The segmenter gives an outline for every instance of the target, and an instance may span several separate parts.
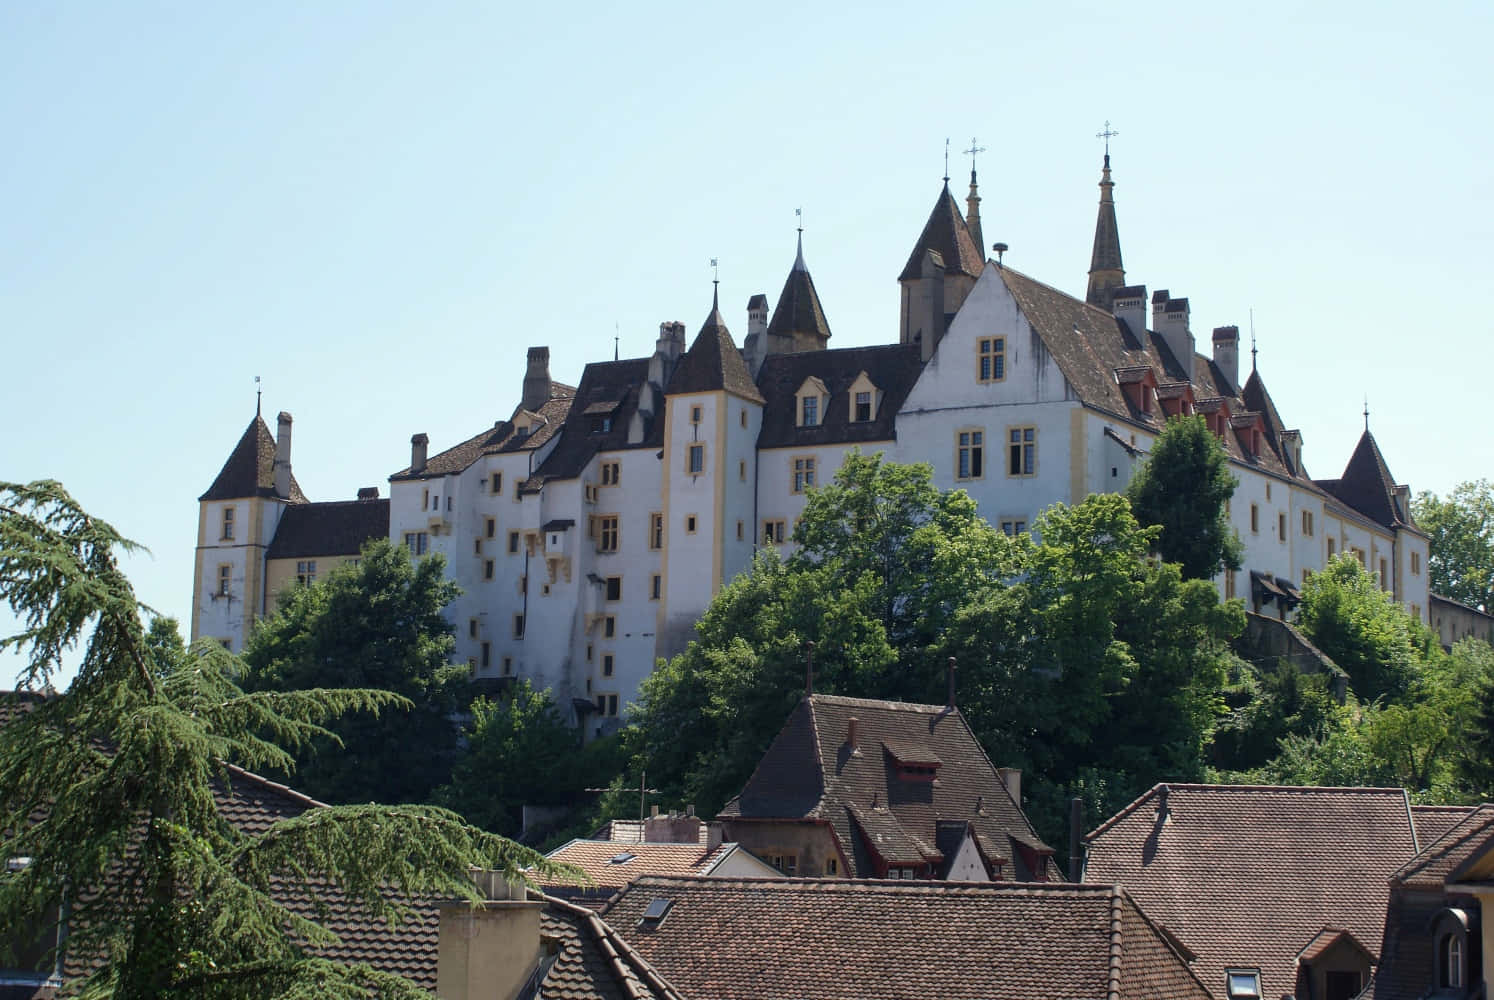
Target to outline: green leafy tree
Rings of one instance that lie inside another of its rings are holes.
[[[297,756],[297,786],[315,798],[334,803],[375,801],[428,802],[435,788],[449,780],[459,735],[452,716],[462,708],[468,668],[447,662],[455,645],[451,628],[441,610],[459,595],[459,588],[444,577],[445,562],[438,554],[413,562],[405,549],[380,538],[365,544],[359,562],[340,566],[313,585],[293,589],[284,596],[277,612],[257,625],[242,656],[248,668],[242,684],[248,690],[289,691],[310,688],[370,687],[393,692],[403,697],[405,706],[379,713],[356,711],[329,725],[337,740],[317,738]]]
[[[1416,643],[1420,636],[1415,623],[1381,587],[1375,575],[1367,572],[1353,556],[1346,554],[1335,557],[1323,571],[1315,574],[1303,584],[1298,625],[1315,644],[1348,674],[1352,688],[1361,701],[1369,702],[1382,697],[1398,701],[1407,695],[1416,677],[1418,661]]]
[[[1148,461],[1138,470],[1125,491],[1139,523],[1162,528],[1155,546],[1165,561],[1179,564],[1186,579],[1211,579],[1223,570],[1241,569],[1243,548],[1227,517],[1227,505],[1239,482],[1230,474],[1227,452],[1200,415],[1171,418],[1153,444]]]
[[[541,856],[468,826],[452,812],[428,806],[317,808],[259,831],[239,830],[219,811],[216,793],[234,784],[230,763],[257,770],[292,768],[292,751],[335,736],[323,725],[341,712],[406,707],[399,695],[367,689],[244,692],[232,681],[241,664],[210,640],[184,651],[164,623],[147,631],[134,592],[117,564],[117,553],[138,549],[107,524],[91,517],[54,481],[25,485],[0,483],[0,595],[21,623],[21,630],[0,640],[0,652],[15,650],[24,658],[20,684],[39,689],[53,678],[66,651],[83,645],[77,673],[67,692],[35,702],[0,730],[0,857],[33,859],[23,870],[0,874],[0,928],[32,925],[68,902],[68,948],[88,970],[69,988],[89,998],[211,998],[414,997],[427,995],[399,977],[326,959],[317,950],[336,941],[315,908],[309,915],[285,905],[287,892],[315,899],[338,893],[376,919],[398,920],[409,912],[408,899],[476,897],[465,875],[467,866],[558,871]]]
[[[1411,508],[1418,525],[1430,535],[1428,572],[1431,591],[1469,606],[1487,611],[1494,609],[1494,486],[1488,479],[1461,483],[1445,500],[1430,492],[1419,493]]]

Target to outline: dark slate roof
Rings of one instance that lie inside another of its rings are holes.
[[[979,277],[986,261],[981,248],[976,247],[959,207],[950,191],[946,182],[927,220],[924,228],[899,277],[899,281],[920,278],[924,254],[930,250],[938,254],[947,272],[961,273],[973,277]]]
[[[1392,529],[1404,526],[1414,526],[1409,510],[1403,509],[1394,496],[1395,482],[1371,433],[1365,429],[1340,479],[1319,481],[1319,485],[1347,505],[1382,526]]]
[[[286,509],[277,526],[275,535],[265,554],[270,559],[357,555],[366,541],[389,536],[389,499],[376,499],[299,504]]]
[[[769,448],[894,440],[896,416],[922,369],[919,348],[915,345],[882,346],[806,352],[767,356],[758,374],[758,386],[766,403],[757,447]],[[796,392],[810,376],[820,378],[830,393],[829,405],[822,407],[819,426],[803,428],[796,426]],[[849,388],[863,370],[882,394],[881,403],[870,422],[851,422]]]
[[[1123,270],[1122,258],[1114,204],[1111,189],[1114,185],[1109,176],[1109,165],[1107,156],[1101,184],[1102,195],[1098,214],[1092,254],[1091,271],[1112,270]]]
[[[679,362],[667,389],[668,395],[723,390],[750,401],[762,402],[762,397],[753,381],[745,361],[735,344],[721,316],[718,303],[713,298],[713,307],[695,340]]]
[[[796,333],[809,333],[828,340],[831,333],[812,278],[803,258],[801,234],[798,255],[781,292],[767,329],[768,336],[792,337]]]
[[[1119,883],[1151,917],[1198,957],[1193,968],[1220,1000],[1226,1000],[1225,968],[1260,967],[1262,997],[1278,997],[1297,992],[1297,955],[1325,928],[1345,930],[1369,947],[1381,942],[1391,877],[1415,852],[1409,801],[1402,789],[1160,784],[1130,804],[1089,835],[1085,879]]]
[[[556,382],[552,384],[550,400],[540,407],[539,414],[545,422],[525,436],[516,435],[513,420],[501,421],[453,447],[428,458],[425,469],[419,473],[413,473],[408,465],[388,478],[392,481],[425,479],[460,473],[486,455],[534,450],[550,440],[566,420],[577,392],[576,388]]]
[[[598,452],[630,448],[660,448],[663,439],[662,398],[655,404],[661,412],[656,413],[641,442],[628,444],[629,427],[638,407],[640,393],[648,378],[649,358],[587,364],[576,392],[576,401],[561,430],[561,437],[556,447],[525,484],[527,489],[552,479],[573,479],[581,475],[586,466]],[[591,420],[599,416],[611,416],[609,431],[595,433],[591,432]]]
[[[1124,892],[1109,886],[873,881],[834,879],[737,879],[645,877],[633,883],[609,904],[602,917],[645,959],[688,996],[716,1000],[906,1000],[1046,997],[1100,1000],[1207,1000],[1208,994],[1177,951]],[[657,898],[673,904],[655,929],[639,925],[645,910]]]
[[[740,795],[725,806],[721,817],[752,819],[817,819],[829,822],[858,875],[868,874],[871,862],[857,848],[863,837],[888,861],[942,862],[935,847],[939,821],[968,820],[1011,873],[1015,865],[1013,841],[1040,856],[1052,874],[1051,854],[1010,794],[958,709],[816,694],[802,699],[764,755]],[[933,755],[941,762],[935,784],[899,780],[888,746],[918,746],[917,755]],[[852,753],[846,742],[849,719],[858,719],[858,753]]]
[[[260,416],[255,415],[209,489],[199,497],[199,501],[213,501],[254,497],[276,497],[274,477],[275,439],[268,426]],[[289,500],[293,503],[305,503],[306,499],[292,473]]]

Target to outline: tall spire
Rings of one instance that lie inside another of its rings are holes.
[[[808,271],[803,255],[802,236],[804,230],[802,223],[802,209],[796,209],[796,217],[798,221],[797,230],[798,238],[796,259],[792,269],[793,271],[806,272]]]
[[[975,159],[977,154],[986,151],[986,147],[980,147],[977,140],[973,137],[971,143],[971,147],[963,152],[971,157],[970,187],[967,202],[966,224],[974,244],[984,260],[986,249],[983,240],[979,210],[980,199],[978,189]]]
[[[1104,130],[1096,136],[1104,139],[1106,144],[1100,184],[1101,194],[1094,240],[1086,301],[1107,310],[1111,308],[1115,289],[1125,286],[1125,280],[1113,196],[1113,187],[1108,146],[1109,138],[1117,134],[1106,121]]]

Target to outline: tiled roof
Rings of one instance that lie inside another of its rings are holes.
[[[277,526],[275,535],[266,553],[266,558],[272,559],[322,556],[357,555],[366,541],[387,536],[389,528],[389,499],[322,502],[293,505],[285,510]]]
[[[1418,844],[1424,851],[1445,834],[1466,819],[1476,807],[1459,805],[1419,805],[1413,804],[1411,808]]]
[[[767,819],[813,818],[829,822],[857,875],[870,875],[873,861],[861,849],[868,845],[888,861],[937,861],[937,829],[939,821],[968,820],[1000,858],[1013,860],[1012,840],[1042,855],[1050,852],[1013,799],[960,713],[942,707],[815,694],[800,701],[758,765],[741,794],[723,808],[722,818]],[[939,759],[938,782],[909,782],[897,777],[896,766],[883,744],[915,744]],[[848,722],[857,719],[857,753],[847,745]],[[1049,857],[1042,857],[1049,875],[1057,874]]]
[[[1148,915],[1199,957],[1193,968],[1220,1000],[1225,997],[1225,969],[1234,966],[1260,967],[1262,996],[1277,997],[1296,992],[1296,956],[1324,928],[1344,929],[1371,948],[1380,943],[1391,876],[1414,852],[1409,803],[1401,789],[1182,785],[1157,785],[1089,835],[1085,878],[1117,883],[1126,889]]]
[[[574,839],[546,855],[552,860],[577,867],[586,873],[598,889],[615,891],[642,875],[684,875],[703,874],[721,851],[723,844],[713,848],[701,844],[651,843],[620,843],[611,841]],[[565,895],[567,889],[576,888],[573,882],[542,882],[547,888],[559,895]]]
[[[766,402],[757,447],[765,448],[887,441],[895,439],[895,417],[922,369],[919,348],[913,344],[802,352],[767,356],[758,374],[758,385]],[[796,392],[811,376],[821,380],[830,394],[829,403],[823,406],[818,426],[797,427]],[[853,422],[849,389],[863,370],[882,395],[870,421]]]
[[[589,910],[547,895],[546,907],[541,914],[541,933],[559,946],[555,962],[543,979],[538,995],[539,1000],[685,1000],[682,996],[609,926]]]
[[[688,996],[716,1000],[907,1000],[1047,997],[1122,1000],[1207,1000],[1208,994],[1177,953],[1123,892],[1108,886],[777,879],[647,878],[636,881],[609,905],[602,917],[644,958]],[[670,908],[654,930],[639,925],[646,909],[656,899],[670,900]]]
[[[667,388],[668,395],[724,390],[749,401],[762,402],[762,397],[754,383],[745,361],[726,327],[717,303],[713,299],[713,307],[695,340],[679,362]]]
[[[639,405],[640,394],[647,380],[650,361],[645,358],[587,364],[576,394],[576,401],[564,423],[559,443],[530,479],[539,482],[555,479],[573,479],[581,475],[587,465],[598,452],[631,448],[659,448],[663,442],[662,398],[656,402],[657,410],[640,443],[628,444],[629,429]],[[611,419],[606,431],[592,432],[593,420],[599,418]]]
[[[1481,848],[1487,845],[1494,836],[1494,805],[1486,804],[1468,811],[1462,820],[1433,842],[1423,845],[1423,850],[1395,873],[1396,880],[1403,885],[1421,888],[1440,889],[1458,867]]]
[[[253,497],[276,497],[274,477],[275,440],[268,426],[257,413],[208,490],[199,497],[199,501],[212,501]],[[293,503],[305,503],[306,498],[292,474],[289,500]]]
[[[516,435],[513,420],[501,421],[453,447],[428,458],[424,471],[415,474],[408,465],[388,478],[392,481],[426,479],[463,472],[485,455],[533,450],[547,442],[560,428],[566,419],[577,391],[575,387],[553,382],[550,399],[537,411],[543,422],[526,435]]]
[[[935,204],[899,278],[900,281],[918,278],[921,274],[922,262],[926,251],[932,250],[940,257],[947,272],[961,273],[973,277],[979,277],[985,265],[984,251],[976,246],[958,206],[946,183]]]
[[[801,235],[797,259],[786,280],[767,328],[768,336],[792,337],[796,333],[807,333],[826,340],[832,335],[811,276],[804,262]]]
[[[1401,526],[1414,526],[1409,510],[1403,509],[1394,496],[1395,483],[1372,434],[1365,429],[1340,479],[1319,481],[1319,485],[1350,507],[1384,527],[1394,529]]]

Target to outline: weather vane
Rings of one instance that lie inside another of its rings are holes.
[[[949,180],[949,162],[950,140],[947,136],[945,141],[944,162],[944,180],[947,184]]]
[[[796,208],[795,212],[797,225],[797,231],[802,234],[803,231],[802,216],[802,208]]]
[[[256,414],[259,415],[261,410],[261,398],[262,394],[261,385],[261,377],[257,375],[253,378],[256,386]]]
[[[1102,138],[1105,143],[1105,155],[1108,160],[1109,154],[1109,139],[1120,134],[1117,130],[1112,129],[1110,120],[1106,120],[1102,132],[1096,134],[1096,138]]]

